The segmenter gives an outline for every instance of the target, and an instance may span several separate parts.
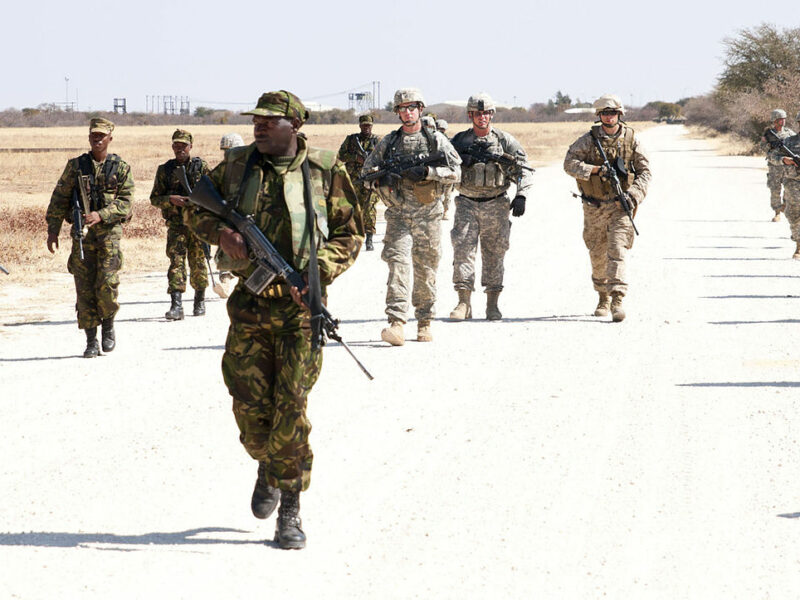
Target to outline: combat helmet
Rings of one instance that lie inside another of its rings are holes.
[[[436,131],[436,121],[432,116],[426,115],[421,118],[422,127],[426,127],[432,131]]]
[[[415,102],[419,103],[423,108],[425,105],[424,99],[421,91],[416,88],[400,88],[395,92],[394,97],[393,109],[396,113],[400,104]]]
[[[771,121],[775,122],[773,121],[780,119],[784,119],[788,116],[787,115],[785,111],[781,109],[774,109],[771,113]]]
[[[446,131],[448,129],[449,125],[447,121],[443,119],[437,119],[436,122],[436,129],[442,132]]]
[[[496,109],[495,103],[488,93],[484,92],[480,92],[469,97],[467,104],[467,111],[495,111]]]
[[[243,146],[245,145],[243,139],[239,134],[235,133],[229,133],[224,135],[223,135],[220,141],[220,150],[226,150],[231,148]]]
[[[593,107],[597,116],[603,110],[608,109],[617,110],[624,116],[625,110],[620,98],[618,96],[611,94],[605,94],[597,99],[593,104]]]

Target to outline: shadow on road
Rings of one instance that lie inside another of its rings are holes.
[[[729,387],[736,388],[741,387],[745,388],[756,387],[772,387],[787,388],[800,387],[800,381],[795,382],[791,381],[751,381],[747,382],[711,382],[695,383],[675,384],[679,387],[717,388],[724,388]]]
[[[60,360],[78,358],[83,358],[82,354],[77,355],[58,356],[36,357],[4,358],[0,358],[0,363],[5,362],[20,362],[39,361]]]
[[[703,277],[710,278],[800,278],[800,276],[796,275],[790,275],[776,274],[772,275],[760,274],[714,274],[712,275],[703,275]]]
[[[242,545],[263,545],[265,541],[243,540],[234,540],[199,537],[194,536],[207,533],[251,533],[244,530],[216,527],[206,527],[171,533],[161,532],[156,532],[139,535],[122,535],[102,533],[35,532],[15,533],[0,533],[0,546],[24,546],[74,548],[80,547],[90,544],[104,544],[137,546],[160,545],[215,545],[219,544]],[[131,548],[124,551],[134,551],[138,548]],[[267,546],[275,543],[267,542]]]
[[[787,513],[775,515],[778,517],[790,519],[800,518],[800,512],[796,512],[792,513]]]
[[[779,324],[788,323],[793,324],[800,323],[800,320],[796,319],[779,319],[781,320],[758,321],[731,321],[709,322],[709,324],[716,325],[736,325],[769,324]]]
[[[698,297],[701,299],[783,299],[798,298],[798,296],[790,295],[726,295],[722,296],[706,296]]]

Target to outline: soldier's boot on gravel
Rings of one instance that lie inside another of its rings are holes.
[[[620,322],[624,320],[626,316],[625,310],[622,308],[623,295],[618,293],[612,293],[612,298],[610,308],[613,322]]]
[[[274,540],[283,549],[301,549],[305,547],[306,543],[306,536],[301,528],[302,524],[299,515],[299,511],[300,507],[299,498],[300,493],[284,490],[282,489]]]
[[[193,316],[202,316],[206,314],[205,299],[205,289],[195,289],[193,312]]]
[[[372,251],[374,250],[373,239],[373,234],[371,233],[367,233],[366,235],[365,246],[365,250],[368,251]]]
[[[430,320],[419,320],[418,325],[417,342],[432,342],[433,340],[431,329],[431,325]]]
[[[274,512],[280,498],[280,490],[274,488],[267,483],[266,463],[259,460],[257,478],[251,501],[251,509],[254,516],[259,519],[266,519]]]
[[[97,327],[94,327],[85,329],[87,344],[86,348],[83,354],[83,358],[93,358],[98,356],[100,352],[97,336]]]
[[[182,305],[182,293],[178,291],[170,292],[171,302],[171,307],[165,314],[166,320],[184,320],[184,313]]]
[[[381,339],[393,346],[400,346],[404,345],[405,338],[404,340],[403,322],[398,320],[390,321],[390,326],[381,330]]]
[[[454,309],[450,312],[450,319],[455,320],[464,320],[472,318],[472,311],[470,302],[471,298],[471,290],[458,289],[458,303]]]
[[[781,212],[783,211],[777,210],[779,211],[775,211],[775,215],[774,216],[771,220],[773,222],[779,222],[781,219]]]
[[[608,294],[603,292],[599,292],[599,301],[593,315],[599,317],[608,316],[610,312],[611,304],[611,299]]]
[[[110,352],[114,350],[115,346],[114,318],[110,317],[101,321],[101,340],[103,352]]]
[[[486,319],[494,321],[502,319],[502,315],[498,307],[498,302],[500,291],[494,290],[496,291],[488,291],[487,296]]]
[[[796,260],[800,260],[800,242],[797,242],[796,249],[792,257],[792,258]]]

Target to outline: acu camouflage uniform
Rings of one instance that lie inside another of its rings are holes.
[[[482,267],[481,283],[487,291],[503,291],[504,256],[509,247],[510,223],[509,218],[510,202],[506,192],[512,184],[517,184],[517,194],[526,197],[532,185],[532,173],[526,169],[512,171],[494,162],[481,163],[477,162],[468,167],[462,166],[461,182],[457,186],[459,193],[455,201],[456,209],[451,237],[454,252],[453,267],[453,281],[455,290],[474,290],[475,274],[474,264],[479,241],[481,249]],[[471,129],[458,133],[452,140],[456,150],[462,154],[477,140],[487,144],[487,150],[495,154],[504,153],[513,155],[520,164],[526,164],[527,158],[525,151],[516,139],[508,133],[492,128],[487,136],[480,138]]]
[[[359,133],[354,133],[346,137],[339,150],[338,157],[344,164],[352,182],[359,177],[365,161],[380,140],[379,136],[372,134],[365,138]],[[376,205],[378,198],[373,192],[362,184],[353,183],[363,215],[365,233],[372,234],[376,233],[376,224],[377,216]]]
[[[800,248],[800,169],[792,165],[786,165],[782,164],[783,171],[784,201],[785,205],[784,212],[789,223],[791,234],[791,239],[797,243]],[[795,134],[785,140],[786,146],[795,153],[800,153],[800,134]]]
[[[625,259],[627,251],[632,247],[634,238],[633,226],[619,202],[615,202],[610,183],[591,173],[592,167],[602,165],[602,159],[592,139],[592,134],[598,137],[611,164],[621,155],[629,175],[621,180],[622,188],[639,204],[643,201],[651,176],[648,159],[632,128],[620,122],[619,132],[612,136],[606,135],[600,125],[594,125],[591,130],[573,143],[568,150],[564,163],[565,172],[576,179],[583,197],[584,223],[583,237],[590,254],[592,269],[592,279],[595,290],[601,293],[625,295],[627,288],[625,273]]]
[[[69,160],[52,194],[46,215],[48,234],[59,234],[63,220],[72,223],[70,204],[79,174],[90,175],[95,190],[90,210],[98,212],[101,222],[89,228],[83,240],[84,260],[80,260],[80,246],[74,239],[67,266],[74,278],[77,296],[76,307],[79,329],[90,329],[99,325],[104,320],[114,317],[119,309],[118,297],[119,271],[124,263],[120,245],[122,234],[122,224],[130,218],[134,186],[130,166],[117,155],[110,152],[102,163],[97,163],[89,152],[78,157]]]
[[[389,157],[431,153],[441,150],[446,156],[447,166],[428,167],[428,179],[415,183],[405,178],[390,186],[381,185],[376,189],[386,205],[385,217],[387,225],[383,243],[382,259],[387,262],[389,269],[385,311],[391,321],[406,322],[409,309],[409,289],[417,320],[423,321],[433,319],[436,296],[436,274],[441,254],[441,219],[443,212],[442,199],[448,185],[458,183],[461,159],[447,138],[439,132],[431,132],[423,127],[420,131],[408,134],[399,129],[384,137],[366,160],[362,174],[382,164]],[[413,290],[411,286],[411,269],[413,263]]]
[[[267,484],[283,490],[302,491],[309,486],[313,455],[308,440],[311,425],[306,415],[307,396],[318,377],[322,362],[322,351],[311,351],[309,312],[298,307],[290,297],[288,283],[274,280],[258,297],[248,291],[243,282],[255,269],[249,261],[235,261],[223,253],[220,259],[221,268],[230,268],[241,279],[227,302],[230,324],[222,366],[224,381],[233,399],[233,410],[240,433],[240,440],[252,458],[267,463]],[[303,196],[302,162],[308,155],[316,216],[320,276],[323,289],[355,261],[362,239],[357,232],[356,196],[345,170],[332,151],[307,148],[307,141],[298,136],[297,157],[269,157],[258,154],[254,165],[244,180],[247,160],[257,151],[255,144],[231,149],[210,175],[215,186],[226,200],[239,203],[234,207],[243,214],[249,215],[292,267],[301,273],[308,266],[309,242]],[[220,230],[229,227],[213,214],[201,209],[189,214],[188,223],[200,238],[211,244],[219,244]]]
[[[153,188],[150,197],[151,204],[160,208],[167,227],[167,237],[166,254],[170,261],[168,272],[168,293],[186,292],[186,263],[188,258],[191,287],[197,290],[205,290],[208,286],[208,274],[203,243],[185,224],[186,213],[194,209],[189,205],[182,207],[173,205],[169,200],[170,195],[188,196],[189,193],[181,182],[180,166],[176,159],[172,159],[158,167]],[[185,167],[190,186],[193,188],[202,175],[211,173],[208,164],[201,158],[193,157]]]
[[[784,186],[784,178],[786,171],[783,161],[783,155],[779,149],[773,147],[765,141],[762,144],[767,152],[766,157],[768,171],[767,176],[767,186],[770,191],[770,203],[771,207],[776,213],[784,210],[784,199],[782,199],[782,190]],[[791,129],[785,126],[779,131],[772,130],[780,140],[785,140],[797,134]]]

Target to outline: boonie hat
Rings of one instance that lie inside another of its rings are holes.
[[[109,134],[113,131],[115,127],[114,123],[104,118],[100,117],[95,117],[90,120],[90,133],[96,132],[100,132],[105,134]]]
[[[309,118],[309,114],[302,102],[297,96],[285,90],[280,90],[265,93],[260,96],[255,109],[241,113],[242,115],[265,116],[277,116],[282,117],[297,118],[304,122]]]
[[[192,144],[192,140],[193,140],[192,136],[188,131],[180,129],[176,129],[172,136],[172,142],[180,142],[188,144]]]

